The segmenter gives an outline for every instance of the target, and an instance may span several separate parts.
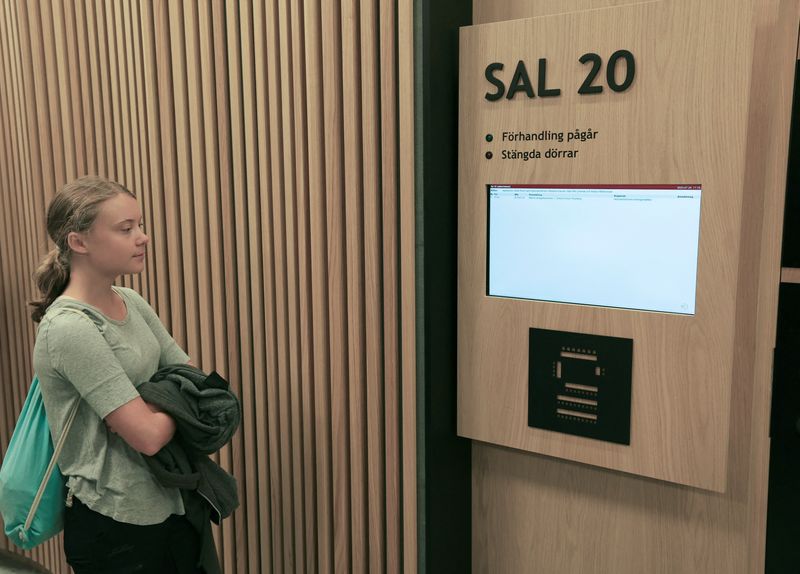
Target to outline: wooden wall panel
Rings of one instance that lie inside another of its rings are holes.
[[[0,9],[0,239],[9,247],[0,256],[0,454],[5,450],[32,376],[30,361],[35,332],[24,303],[36,295],[30,276],[48,247],[43,213],[55,190],[74,177],[94,172],[119,181],[138,194],[151,244],[144,273],[120,281],[142,293],[197,365],[228,377],[243,403],[242,429],[214,459],[238,478],[242,506],[214,532],[225,573],[416,571],[416,410],[414,328],[413,45],[411,0],[200,1],[72,0],[57,3],[1,0]],[[28,554],[58,574],[68,572],[59,537]],[[4,538],[0,548],[15,548]]]
[[[739,207],[749,216],[737,235],[743,250],[737,273],[736,347],[725,493],[713,493],[480,443],[473,443],[473,572],[518,572],[530,569],[555,574],[578,572],[657,573],[735,572],[756,574],[764,571],[771,376],[779,277],[780,235],[785,185],[793,62],[800,6],[796,0],[753,2],[739,13],[752,18],[753,34],[746,47],[753,55],[750,81],[742,86],[747,95],[746,143],[741,162],[735,166],[744,190],[759,189],[765,193],[745,193]],[[556,3],[519,0],[492,2],[475,0],[476,23],[517,18],[544,16],[560,11]],[[733,21],[718,10],[707,18],[692,18],[692,25],[709,39],[717,27],[729,28]],[[679,0],[668,0],[672,18],[679,18],[702,4]],[[563,10],[596,8],[612,2],[588,1],[563,3]]]

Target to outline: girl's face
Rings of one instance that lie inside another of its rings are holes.
[[[85,254],[92,267],[104,275],[115,278],[119,275],[141,272],[144,268],[145,251],[149,240],[142,227],[142,214],[136,199],[125,193],[120,193],[101,204],[97,217],[88,231],[83,236],[83,244],[85,248]]]

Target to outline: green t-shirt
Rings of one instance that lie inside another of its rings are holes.
[[[126,303],[127,315],[123,321],[112,320],[95,307],[62,295],[49,307],[38,328],[33,356],[33,365],[38,378],[54,444],[60,436],[71,408],[78,399],[82,399],[58,462],[72,493],[92,510],[121,522],[140,525],[161,523],[172,514],[185,514],[179,489],[162,487],[150,472],[141,455],[108,428],[103,419],[114,410],[139,396],[136,386],[149,380],[160,367],[170,364],[186,363],[189,359],[164,328],[154,311],[140,295],[131,289],[114,287]]]

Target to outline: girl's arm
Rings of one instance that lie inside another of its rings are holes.
[[[111,430],[119,435],[134,449],[144,454],[151,455],[159,451],[172,437],[175,431],[175,424],[171,417],[162,412],[153,412],[142,399],[104,338],[93,322],[82,312],[65,310],[48,319],[41,327],[40,335],[57,372],[72,385],[100,419],[104,420]]]
[[[105,421],[111,430],[123,438],[132,448],[145,455],[153,456],[171,440],[176,430],[175,422],[170,416],[145,402],[140,396],[117,408],[106,416]]]

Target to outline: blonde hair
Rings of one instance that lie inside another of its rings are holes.
[[[48,308],[58,296],[62,294],[69,282],[70,274],[71,251],[66,240],[70,232],[85,232],[92,226],[99,212],[101,203],[122,193],[135,197],[133,193],[122,185],[99,176],[84,176],[67,184],[58,191],[49,205],[47,212],[47,233],[56,246],[42,260],[34,274],[34,281],[42,295],[41,299],[29,303],[33,308],[31,316],[34,322],[39,322]]]

